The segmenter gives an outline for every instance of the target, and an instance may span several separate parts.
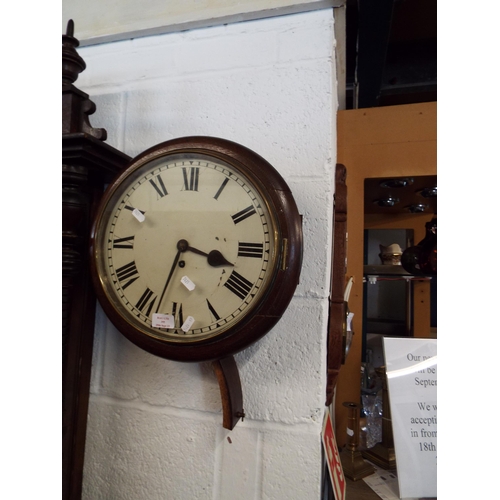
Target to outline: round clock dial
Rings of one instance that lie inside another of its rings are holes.
[[[300,268],[301,236],[295,225],[286,222],[284,210],[297,217],[295,204],[283,200],[283,181],[272,167],[254,153],[228,141],[208,138],[190,138],[162,143],[139,156],[108,189],[98,213],[93,231],[93,271],[100,301],[114,323],[132,341],[151,352],[169,358],[192,361],[223,356],[244,347],[265,333],[285,310],[277,299],[278,311],[272,312],[275,292],[282,288],[283,275],[293,266],[289,274],[298,279],[297,262]],[[293,243],[293,252],[289,252],[289,242]],[[264,331],[255,330],[259,325]]]

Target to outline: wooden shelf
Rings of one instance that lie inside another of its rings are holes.
[[[364,276],[372,275],[381,276],[387,276],[414,277],[401,266],[397,265],[364,265],[363,270]]]

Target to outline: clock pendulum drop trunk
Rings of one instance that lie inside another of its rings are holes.
[[[62,428],[63,500],[81,499],[81,487],[86,429],[96,301],[90,278],[88,254],[90,227],[93,211],[102,194],[104,183],[108,182],[129,160],[128,156],[104,143],[107,131],[90,127],[88,116],[96,110],[88,95],[76,88],[73,84],[87,65],[74,49],[80,44],[73,36],[73,21],[69,21],[66,34],[62,36]]]

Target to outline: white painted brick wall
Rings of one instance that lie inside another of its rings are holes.
[[[321,470],[321,426],[325,399],[326,343],[335,149],[336,87],[334,57],[333,12],[329,9],[320,11],[80,48],[87,67],[76,83],[97,104],[97,112],[90,117],[92,126],[108,130],[108,143],[133,156],[152,145],[179,136],[200,134],[223,137],[244,144],[270,161],[290,185],[304,222],[304,261],[300,284],[285,316],[267,336],[236,356],[242,380],[246,419],[232,431],[223,430],[219,388],[209,363],[185,364],[157,358],[137,348],[118,333],[99,308],[97,317],[84,476],[84,500],[233,499],[307,500],[320,498]]]

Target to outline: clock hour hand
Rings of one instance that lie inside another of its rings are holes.
[[[214,267],[223,266],[234,266],[233,264],[226,260],[223,256],[220,251],[216,250],[211,250],[207,256],[207,260],[210,266]]]
[[[202,251],[188,245],[187,241],[181,239],[181,241],[185,242],[186,247],[186,251],[190,251],[199,255],[207,257],[208,264],[213,267],[226,266],[233,266],[233,264],[228,261],[224,257],[221,252],[217,250],[213,250],[208,253]]]

